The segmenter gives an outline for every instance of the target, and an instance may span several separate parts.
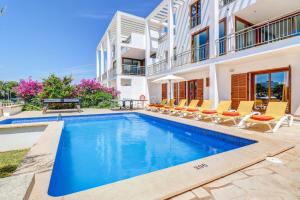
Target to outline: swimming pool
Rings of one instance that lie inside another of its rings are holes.
[[[48,194],[52,196],[61,196],[108,184],[129,178],[174,166],[220,153],[235,149],[255,143],[255,141],[237,137],[175,122],[142,114],[138,113],[126,113],[122,114],[111,114],[65,117],[62,118],[65,122],[57,151],[56,157],[49,187]],[[0,122],[0,124],[10,124],[49,121],[56,121],[57,117],[49,117],[45,118],[10,119]]]

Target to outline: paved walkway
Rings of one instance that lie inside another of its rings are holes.
[[[270,200],[284,199],[289,200],[300,199],[300,123],[296,122],[294,126],[290,128],[286,127],[281,128],[278,133],[272,134],[272,137],[280,138],[285,141],[294,142],[296,147],[278,155],[273,158],[264,161],[223,178],[212,182],[203,186],[187,192],[178,196],[171,198],[173,200],[207,200],[211,199],[224,200],[229,200],[233,199],[237,200],[241,199]],[[255,127],[258,130],[263,127]],[[261,133],[264,134],[270,134],[272,133]]]

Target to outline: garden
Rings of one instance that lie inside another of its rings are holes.
[[[15,102],[22,102],[24,105],[23,111],[42,110],[42,99],[58,99],[75,98],[80,99],[80,103],[82,108],[110,108],[114,101],[112,100],[118,97],[119,93],[115,88],[110,88],[105,86],[98,82],[94,79],[83,79],[77,84],[73,84],[73,78],[70,76],[65,76],[61,78],[53,74],[41,81],[33,80],[30,76],[27,80],[22,80],[18,83],[19,82],[2,82],[3,88],[0,81],[0,91],[2,102],[14,101]],[[67,108],[72,105],[64,105],[63,107],[58,105],[52,105],[53,108]]]

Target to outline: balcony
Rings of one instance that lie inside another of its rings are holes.
[[[103,81],[107,79],[107,74],[106,71],[103,75],[102,73],[102,79]]]
[[[300,12],[275,20],[272,20],[265,23],[255,25],[227,36],[216,41],[218,55],[221,56],[231,52],[235,52],[240,51],[267,44],[272,43],[293,37],[300,36]]]
[[[108,73],[109,79],[114,79],[116,77],[117,73],[117,71],[115,67],[114,67],[110,69],[109,69]]]
[[[134,65],[123,64],[122,67],[122,74],[125,75],[130,75],[141,76],[145,76],[145,68],[144,66],[140,66]]]
[[[187,64],[194,63],[206,60],[209,58],[209,43],[199,46],[199,47],[192,50],[181,53],[178,54],[173,57],[172,62],[172,67],[179,67]]]
[[[147,66],[147,74],[148,76],[157,74],[167,71],[168,68],[167,59],[163,59],[165,60],[162,60],[151,65]]]
[[[219,3],[220,7],[223,7],[235,1],[236,0],[220,0]]]
[[[172,58],[172,68],[179,67],[189,64],[203,61],[209,59],[209,43],[201,45],[197,48],[177,54]],[[168,64],[166,59],[163,60],[158,62],[151,65],[147,67],[147,75],[149,76],[166,72],[168,69]]]

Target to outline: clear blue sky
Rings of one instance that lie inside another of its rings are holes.
[[[147,16],[155,6],[157,6],[161,0],[59,0],[0,0],[0,7],[7,6],[6,14],[0,18],[0,80],[17,80],[26,78],[31,76],[35,79],[41,79],[46,77],[51,73],[57,73],[59,76],[72,74],[76,81],[82,78],[94,78],[96,74],[95,63],[95,53],[96,47],[110,21],[116,10],[125,11],[143,17]]]

